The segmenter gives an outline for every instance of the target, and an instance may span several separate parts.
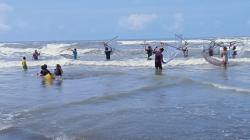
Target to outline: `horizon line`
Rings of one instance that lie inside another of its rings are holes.
[[[88,41],[92,42],[96,41],[99,42],[103,41],[107,41],[109,39],[88,39],[82,40],[78,39],[66,40],[61,40],[57,39],[59,40],[28,40],[30,41],[26,40],[22,40],[8,41],[0,41],[0,43],[8,43],[25,42],[71,42],[75,41],[78,42],[82,41],[86,42]],[[204,37],[185,37],[184,35],[183,39],[186,40],[203,39],[225,39],[229,38],[227,39],[238,38],[250,38],[250,36],[222,36],[214,37],[216,36]],[[123,38],[119,39],[118,37],[117,41],[133,41],[138,40],[142,41],[153,40],[175,40],[175,37],[167,38],[162,37],[156,38],[150,38],[146,37],[148,38]]]

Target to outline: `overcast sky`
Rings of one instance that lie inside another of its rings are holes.
[[[90,40],[107,39],[117,35],[125,39],[132,39],[143,38],[148,39],[167,38],[171,38],[175,33],[182,34],[186,37],[211,37],[234,36],[250,36],[250,0],[0,0],[0,41],[9,41],[52,40]]]

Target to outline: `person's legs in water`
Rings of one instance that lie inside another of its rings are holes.
[[[38,60],[38,56],[35,54],[34,53],[33,58],[34,60]]]
[[[159,67],[158,65],[160,72],[162,69],[162,63],[159,63]]]
[[[148,54],[148,58],[146,59],[151,60],[150,56],[151,56],[149,52]]]
[[[74,54],[73,58],[74,56],[74,59],[77,59],[77,55]]]
[[[158,68],[158,64],[159,63],[155,62],[155,67],[156,71]]]
[[[162,70],[162,66],[161,62],[155,62],[155,69],[158,70]]]
[[[226,68],[228,64],[228,60],[227,56],[224,56],[223,61],[223,66]]]
[[[236,58],[237,53],[238,52],[234,50],[232,56],[234,58]]]
[[[227,66],[227,62],[223,62],[223,66],[226,70]]]
[[[106,60],[110,60],[110,57],[111,53],[112,52],[109,51],[105,52],[106,56]]]
[[[188,50],[185,50],[184,57],[188,57]]]
[[[158,62],[155,62],[155,75],[162,75],[162,64]]]
[[[147,51],[147,56],[148,54],[147,59],[148,60],[152,60],[151,56],[153,55],[153,51],[151,50],[152,51]]]

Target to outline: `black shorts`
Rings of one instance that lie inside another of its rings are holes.
[[[105,52],[106,56],[106,59],[109,60],[110,60],[111,51],[107,51]]]
[[[158,69],[162,69],[162,63],[160,62],[155,62],[155,68]]]

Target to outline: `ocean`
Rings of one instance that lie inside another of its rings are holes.
[[[106,61],[101,41],[71,41],[15,42],[1,42],[0,48],[0,140],[7,140],[163,140],[189,140],[234,139],[245,140],[250,139],[250,58],[250,43],[247,38],[224,38],[217,41],[226,41],[235,40],[241,42],[238,47],[245,50],[239,58],[229,60],[229,63],[235,63],[226,68],[215,66],[205,61],[201,54],[203,47],[208,45],[209,41],[198,39],[189,40],[189,57],[185,58],[180,52],[175,59],[165,65],[161,74],[154,71],[154,60],[147,60],[143,45],[144,40],[117,40],[110,44],[114,50],[110,61]],[[64,72],[62,80],[46,83],[36,74],[40,72],[40,65],[47,64],[52,73],[56,64],[60,64]],[[78,60],[73,60],[70,56],[72,52],[64,50],[68,48],[78,48]],[[27,59],[28,71],[23,71],[21,67],[21,60],[24,55]],[[41,54],[39,62],[32,60],[32,53],[37,49]],[[153,47],[158,44],[160,40],[148,40],[147,43],[151,43]],[[174,40],[166,40],[171,44]],[[164,53],[165,58],[168,53]]]

